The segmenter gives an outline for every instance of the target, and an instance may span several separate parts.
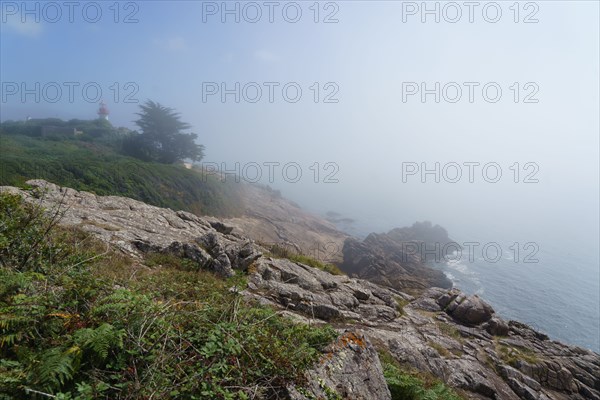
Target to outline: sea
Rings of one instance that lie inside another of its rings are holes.
[[[441,269],[457,288],[468,294],[476,294],[493,306],[497,315],[506,320],[515,320],[525,323],[540,332],[547,334],[551,339],[578,346],[600,353],[600,267],[597,242],[576,240],[571,243],[553,238],[534,242],[522,242],[500,241],[485,241],[481,235],[470,233],[462,238],[450,232],[450,237],[462,246],[462,250],[443,255],[435,266]],[[338,226],[347,233],[362,239],[370,232],[384,232],[390,229],[376,229],[372,226],[362,226],[359,222],[351,227]]]
[[[595,257],[592,253],[587,258],[582,254],[551,246],[547,243],[537,243],[526,248],[524,243],[520,243],[520,261],[515,262],[515,244],[508,242],[500,246],[505,254],[498,260],[494,248],[490,248],[487,256],[478,248],[463,249],[460,257],[455,255],[453,260],[444,260],[438,265],[452,281],[454,286],[469,294],[477,294],[492,305],[498,315],[505,319],[514,319],[529,325],[538,331],[545,333],[552,339],[589,349],[600,353],[600,285],[599,266],[592,261]],[[524,256],[530,256],[527,263],[523,261]]]

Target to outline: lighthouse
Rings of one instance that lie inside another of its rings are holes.
[[[108,120],[109,111],[106,105],[103,101],[102,102],[101,100],[99,109],[97,113],[98,114],[100,119],[107,120]]]

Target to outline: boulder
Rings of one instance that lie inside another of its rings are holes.
[[[484,329],[492,335],[497,336],[507,336],[509,332],[509,324],[500,318],[494,316],[485,324]]]
[[[442,309],[446,309],[450,303],[458,297],[462,293],[457,289],[453,289],[451,290],[441,294],[437,299],[437,303]]]
[[[494,310],[477,296],[468,296],[456,289],[430,288],[415,298],[393,287],[425,286],[420,263],[403,262],[403,255],[392,250],[398,241],[413,239],[409,230],[397,230],[386,237],[372,236],[355,247],[356,265],[366,265],[369,271],[376,273],[383,286],[366,280],[334,275],[290,260],[261,257],[264,249],[234,230],[230,231],[231,223],[220,225],[216,219],[150,206],[141,202],[117,196],[100,196],[57,186],[43,181],[29,181],[32,191],[3,186],[0,190],[22,195],[26,200],[50,210],[65,209],[60,225],[81,229],[141,262],[147,252],[171,253],[194,261],[201,268],[208,268],[228,277],[237,269],[246,270],[248,287],[236,292],[295,320],[313,324],[330,320],[339,330],[348,329],[336,344],[329,347],[321,360],[307,375],[310,394],[290,388],[292,398],[390,399],[372,343],[384,349],[401,365],[437,379],[462,390],[465,398],[514,400],[535,398],[541,400],[600,399],[600,355],[589,350],[551,340],[544,334],[520,322],[506,322],[494,315]],[[427,240],[445,240],[444,231],[435,228]],[[406,303],[400,315],[397,308],[399,299]],[[421,226],[416,231],[430,230],[428,226]],[[392,263],[394,269],[389,269],[383,261]]]
[[[490,320],[494,312],[493,308],[476,294],[471,296],[459,296],[450,303],[447,308],[447,312],[455,319],[460,322],[471,325],[476,325]]]

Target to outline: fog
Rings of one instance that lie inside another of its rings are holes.
[[[65,5],[57,22],[54,11],[40,6],[38,20],[2,3],[2,120],[32,117],[94,118],[98,101],[79,89],[90,81],[100,85],[114,125],[134,128],[136,101],[154,100],[179,111],[206,147],[204,163],[208,169],[216,165],[270,185],[306,209],[322,214],[331,210],[357,220],[361,230],[381,231],[426,219],[443,226],[453,235],[466,239],[485,238],[514,241],[560,240],[579,246],[598,260],[599,56],[598,2],[478,3],[472,8],[464,3],[362,2],[281,3],[159,2],[120,3],[119,13],[102,5],[102,18],[96,22],[76,8],[71,22]],[[52,82],[78,82],[71,100],[65,89],[59,98],[42,90],[40,98],[22,93],[22,82],[30,89]],[[424,168],[434,170],[439,164],[439,173],[421,174]]]

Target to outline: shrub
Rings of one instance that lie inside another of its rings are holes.
[[[207,271],[198,271],[171,257],[160,259],[153,255],[154,268],[140,267],[114,252],[96,253],[104,247],[81,232],[56,228],[56,220],[22,201],[18,196],[0,193],[0,240],[2,244],[0,274],[0,398],[23,398],[35,394],[65,399],[113,398],[118,399],[156,398],[219,399],[248,398],[257,394],[267,398],[277,398],[279,392],[290,383],[302,385],[305,370],[317,362],[322,348],[338,336],[331,326],[310,327],[280,316],[274,310],[250,303],[230,287],[243,281],[243,276],[224,280]],[[127,271],[106,274],[117,266]]]
[[[404,307],[410,303],[408,300],[406,300],[399,296],[395,296],[396,308],[396,309],[401,316],[405,314]]]
[[[437,326],[440,332],[445,335],[453,338],[457,340],[462,342],[462,337],[458,329],[453,326],[452,325],[445,322],[439,321],[435,321],[437,322]]]
[[[232,179],[223,182],[216,176],[209,175],[202,171],[187,169],[181,166],[147,162],[123,155],[110,143],[119,143],[123,138],[103,138],[86,141],[73,138],[54,141],[20,135],[3,135],[0,144],[0,185],[23,186],[28,179],[44,179],[56,184],[101,195],[115,195],[133,198],[156,206],[187,211],[201,215],[228,216],[236,216],[241,214],[244,208],[239,185]]]
[[[514,367],[518,367],[520,362],[525,362],[529,364],[536,364],[540,362],[540,360],[531,349],[524,348],[520,347],[511,347],[501,344],[497,344],[496,350],[499,354],[501,359],[506,363]]]
[[[319,269],[334,275],[345,275],[336,265],[328,263],[324,263],[311,257],[301,254],[295,252],[284,246],[276,244],[269,247],[269,251],[270,255],[277,258],[285,258],[291,261],[304,264],[309,266],[315,268]]]
[[[380,350],[379,357],[383,367],[385,378],[392,396],[392,400],[461,400],[460,396],[442,382],[430,376],[426,376],[421,372],[414,371],[403,369],[397,361],[386,350]]]

